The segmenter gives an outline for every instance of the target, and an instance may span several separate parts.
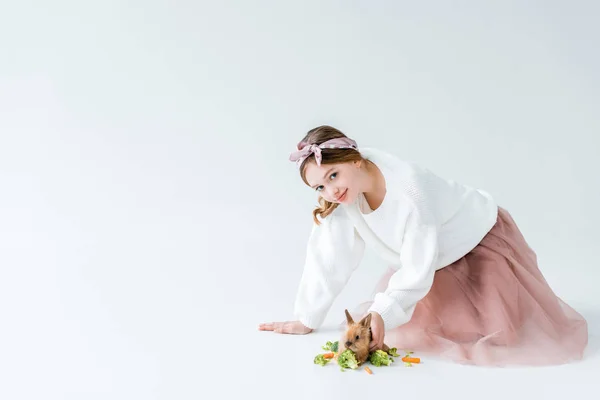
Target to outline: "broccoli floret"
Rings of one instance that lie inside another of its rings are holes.
[[[321,347],[323,348],[321,349],[331,351],[337,353],[338,351],[339,341],[331,342],[332,341],[327,341],[326,345]]]
[[[329,359],[324,358],[324,354],[318,354],[314,359],[314,364],[318,364],[319,365],[324,366],[331,361],[330,357]]]
[[[383,365],[389,366],[394,360],[387,353],[382,350],[377,350],[373,352],[372,352],[369,357],[369,361],[374,365],[378,367],[382,366]]]
[[[397,357],[401,356],[397,353],[397,348],[390,348],[388,351],[389,356]]]
[[[345,369],[358,369],[358,362],[355,355],[353,351],[349,349],[347,349],[340,354],[339,355],[337,361],[339,366],[342,371]]]

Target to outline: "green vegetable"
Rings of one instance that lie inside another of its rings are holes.
[[[389,366],[394,360],[387,353],[382,350],[375,350],[377,351],[371,353],[369,357],[369,361],[374,365],[378,367],[382,366],[383,365]]]
[[[385,366],[389,366],[395,361],[392,357],[401,357],[396,348],[389,348],[387,352],[380,350],[376,350],[370,354],[368,360],[373,365],[378,367]],[[341,370],[349,369],[356,370],[359,366],[358,361],[354,352],[349,349],[347,349],[337,356],[337,362]],[[329,352],[338,353],[339,345],[339,341],[332,342],[328,340],[322,349]],[[318,354],[314,359],[314,364],[325,366],[334,358],[325,358],[325,354]],[[408,362],[404,362],[405,367],[413,367],[412,363]],[[414,353],[411,351],[406,351],[406,357]]]
[[[338,341],[333,342],[329,341],[327,341],[327,342],[323,347],[322,345],[322,349],[330,352],[337,353],[338,347]],[[330,358],[326,358],[325,359],[324,354],[318,354],[314,359],[314,364],[318,364],[319,365],[324,366],[329,363],[332,359]]]
[[[337,353],[338,351],[339,341],[331,342],[332,341],[327,341],[326,345],[321,347],[323,348],[321,349],[331,351]]]
[[[389,355],[394,357],[398,357],[400,356],[397,352],[397,348],[390,348],[388,352]]]
[[[318,364],[319,365],[324,366],[332,360],[330,359],[326,359],[324,358],[324,354],[318,354],[314,359],[314,364]]]
[[[358,362],[356,358],[355,354],[352,350],[348,349],[347,349],[340,354],[339,355],[337,361],[339,366],[343,372],[345,368],[350,369],[357,369],[358,367]]]

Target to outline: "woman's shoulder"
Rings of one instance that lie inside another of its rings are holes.
[[[426,181],[431,178],[431,171],[415,162],[410,160],[405,159],[391,152],[374,148],[366,148],[361,150],[361,154],[368,160],[374,163],[381,171],[386,181],[388,190],[392,195],[397,194],[405,194],[407,191],[412,192],[417,188],[425,184]]]

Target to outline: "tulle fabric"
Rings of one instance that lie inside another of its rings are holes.
[[[385,332],[385,343],[391,347],[432,355],[459,363],[488,366],[529,365],[544,365],[561,364],[581,359],[588,342],[588,329],[586,319],[557,296],[549,286],[538,267],[536,254],[528,245],[510,214],[500,207],[496,224],[475,249],[454,263],[436,272],[433,285],[428,295],[417,304],[412,318],[408,323]],[[389,269],[382,277],[375,288],[374,293],[385,290],[393,270]],[[372,302],[365,302],[353,311],[352,315],[364,315]]]

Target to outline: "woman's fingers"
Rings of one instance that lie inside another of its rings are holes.
[[[383,341],[381,340],[376,340],[378,339],[371,341],[370,346],[370,351],[373,351],[378,350],[383,348]]]
[[[283,323],[281,322],[271,322],[269,323],[263,323],[259,325],[259,330],[268,331],[277,331],[281,327]]]
[[[260,324],[259,325],[259,330],[270,331],[274,330],[273,329],[273,323],[262,323]]]
[[[263,323],[259,325],[259,330],[268,331],[273,331],[278,333],[282,333],[283,326],[287,323],[281,322],[271,322],[269,323]]]
[[[272,331],[276,333],[289,334],[302,334],[309,333],[311,330],[298,321],[286,321],[284,322],[277,322],[265,323],[259,324],[259,330],[266,331]]]

